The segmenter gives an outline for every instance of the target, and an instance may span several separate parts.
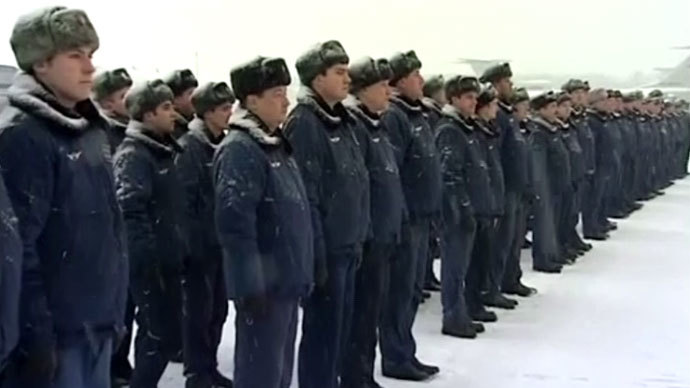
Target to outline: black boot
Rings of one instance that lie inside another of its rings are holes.
[[[427,374],[429,376],[433,376],[439,373],[441,369],[435,366],[425,364],[420,361],[415,357],[414,357],[412,361],[413,366]]]
[[[517,283],[519,284],[513,287],[505,288],[502,291],[507,294],[512,295],[517,295],[523,297],[529,297],[538,293],[536,288],[529,287],[521,283]]]
[[[561,265],[553,264],[546,264],[548,265],[540,266],[533,266],[533,269],[538,272],[540,272],[552,274],[557,274],[562,272],[562,267]]]
[[[471,323],[465,323],[465,324],[454,322],[450,322],[448,323],[444,323],[442,329],[442,334],[454,337],[466,339],[475,339],[477,336],[477,332],[474,327]]]
[[[211,374],[211,379],[214,385],[214,387],[221,388],[233,388],[233,381],[227,377],[223,375],[217,370]]]
[[[488,294],[484,295],[483,300],[484,305],[491,307],[501,308],[502,309],[513,310],[517,305],[517,301],[509,299],[499,293]]]
[[[383,376],[390,378],[409,381],[423,381],[431,377],[427,373],[417,368],[411,363],[397,364],[387,363],[383,362],[382,371]]]
[[[487,309],[480,309],[480,310],[469,313],[473,321],[483,322],[488,323],[496,322],[497,320],[497,316],[494,312],[486,310]]]

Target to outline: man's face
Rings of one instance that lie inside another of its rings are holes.
[[[92,62],[92,57],[95,49],[91,47],[83,47],[58,53],[51,58],[34,65],[33,69],[36,76],[42,82],[53,92],[60,102],[71,106],[90,97],[95,69]]]
[[[587,92],[583,89],[579,89],[570,93],[573,103],[576,107],[581,107],[585,105],[587,100]]]
[[[552,102],[547,105],[539,110],[540,115],[545,119],[550,122],[554,122],[557,118],[556,112],[557,110],[557,106],[556,102]]]
[[[501,98],[508,100],[511,98],[513,91],[513,83],[511,77],[506,77],[494,83],[494,87]]]
[[[130,89],[130,87],[125,87],[113,93],[109,96],[104,99],[101,103],[102,108],[107,112],[115,114],[119,116],[125,117],[129,116],[125,104],[125,98],[126,94]]]
[[[572,103],[569,101],[565,101],[558,105],[557,110],[557,114],[558,118],[564,121],[568,120],[572,111]]]
[[[399,80],[396,86],[402,95],[412,100],[419,100],[423,98],[423,91],[424,79],[421,74],[419,70],[416,70]]]
[[[446,92],[442,89],[433,94],[432,99],[434,99],[439,105],[443,106],[447,104],[448,102],[445,93]]]
[[[152,112],[148,112],[144,114],[144,124],[152,129],[157,133],[162,134],[170,134],[174,131],[176,115],[174,105],[170,100],[162,103]]]
[[[266,90],[258,95],[252,95],[248,96],[246,105],[248,109],[259,117],[270,129],[274,129],[281,125],[287,116],[289,101],[287,97],[287,87],[283,86],[279,86]]]
[[[516,104],[514,104],[514,113],[516,118],[521,121],[527,118],[529,114],[529,101],[523,101]]]
[[[465,117],[469,117],[473,116],[476,108],[477,102],[478,93],[474,91],[464,93],[459,97],[452,97],[451,100],[454,107]]]
[[[484,111],[486,115],[485,117],[489,119],[489,120],[493,120],[496,118],[498,111],[498,101],[496,98],[487,105],[479,109]]]
[[[195,89],[196,88],[189,88],[179,95],[180,96],[175,97],[173,101],[175,109],[179,111],[183,116],[190,117],[196,112],[192,103],[192,95]]]
[[[315,91],[320,94],[322,98],[329,102],[339,102],[345,99],[348,95],[351,82],[348,66],[344,64],[336,64],[326,70],[325,74],[320,74],[314,79],[313,84]]]
[[[383,80],[364,89],[359,94],[359,99],[367,105],[367,108],[374,112],[379,113],[385,111],[388,107],[391,94],[391,89],[387,80]]]
[[[209,111],[204,114],[204,120],[208,123],[214,128],[223,129],[227,128],[228,122],[232,113],[233,103],[227,102],[221,105],[220,105]]]

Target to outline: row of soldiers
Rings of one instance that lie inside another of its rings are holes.
[[[420,382],[439,373],[439,368],[419,361],[412,326],[433,277],[430,242],[440,241],[443,335],[473,339],[499,317],[486,306],[513,310],[519,302],[505,295],[530,296],[538,291],[521,282],[520,251],[531,223],[534,270],[556,274],[591,248],[575,230],[582,215],[584,239],[604,240],[616,226],[610,219],[629,215],[687,171],[690,137],[687,104],[665,101],[658,91],[646,96],[590,88],[586,82],[570,79],[559,93],[544,93],[531,98],[524,89],[513,89],[509,64],[495,65],[478,78],[468,76],[432,77],[426,83],[420,73],[423,64],[412,50],[387,59],[365,58],[352,62],[337,40],[316,44],[297,59],[296,67],[302,87],[295,108],[288,112],[287,86],[293,81],[284,59],[259,57],[232,69],[229,82],[199,84],[191,70],[178,70],[165,79],[134,84],[124,68],[93,76],[92,56],[100,42],[84,11],[55,6],[20,17],[9,40],[21,70],[8,94],[10,106],[0,114],[0,143],[2,234],[0,387],[108,387],[111,383],[139,388],[156,387],[169,362],[183,361],[187,387],[289,387],[292,380],[299,306],[303,311],[297,378],[301,388],[380,388],[374,377],[375,348],[379,343],[384,376]],[[217,352],[231,299],[236,309],[234,382],[218,372]],[[127,360],[133,318],[137,323],[134,371]]]

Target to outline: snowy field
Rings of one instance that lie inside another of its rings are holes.
[[[474,341],[442,336],[440,303],[438,293],[420,309],[415,328],[420,360],[441,366],[442,372],[437,378],[423,383],[400,382],[381,377],[377,366],[378,382],[386,388],[420,387],[427,388],[575,388],[582,387],[619,388],[623,387],[674,388],[690,388],[690,178],[668,188],[667,195],[646,203],[644,208],[626,220],[619,221],[619,229],[609,241],[596,243],[593,251],[559,275],[532,273],[530,251],[523,251],[523,267],[526,271],[524,282],[539,289],[538,296],[520,300],[520,305],[515,311],[498,311],[499,322],[487,325],[487,331]],[[234,314],[231,309],[219,354],[220,370],[232,376]],[[161,388],[184,387],[181,365],[170,365],[160,385]]]

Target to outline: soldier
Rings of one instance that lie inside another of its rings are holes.
[[[447,103],[444,88],[444,79],[442,75],[435,75],[425,79],[423,90],[424,97],[421,101],[424,107],[430,127],[434,130],[438,122],[442,115],[442,109]],[[429,253],[427,261],[426,275],[424,285],[424,290],[437,292],[441,290],[441,285],[433,270],[433,264],[434,260],[441,257],[440,240],[441,242],[441,228],[437,221],[433,221],[430,228],[429,249]],[[425,299],[431,296],[426,293],[424,295]]]
[[[291,80],[287,66],[282,58],[259,57],[232,69],[230,76],[232,85],[240,106],[231,117],[230,130],[216,152],[213,164],[216,203],[215,216],[219,239],[223,252],[226,284],[229,298],[233,300],[237,314],[235,323],[236,337],[234,380],[235,388],[289,388],[292,378],[295,340],[298,321],[298,302],[309,293],[313,279],[313,241],[308,196],[290,146],[283,136],[280,126],[285,119],[288,107],[287,88]]]
[[[350,65],[349,73],[352,80],[351,88],[354,98],[346,104],[352,114],[358,118],[359,124],[355,129],[369,173],[371,193],[371,236],[364,245],[362,266],[357,272],[353,321],[348,346],[344,349],[343,368],[340,384],[340,388],[371,388],[380,386],[374,381],[374,368],[377,339],[377,329],[390,269],[390,265],[395,247],[400,238],[400,232],[405,204],[394,150],[380,114],[388,108],[391,91],[387,81],[393,76],[387,59],[364,58]]]
[[[3,386],[3,373],[7,360],[17,344],[19,333],[19,305],[21,286],[22,241],[19,232],[18,220],[14,214],[9,198],[0,173],[0,219],[4,220],[0,224],[0,255],[3,259],[0,263],[0,331],[4,334],[0,339],[0,386]]]
[[[126,96],[126,106],[131,118],[126,131],[126,136],[115,156],[115,174],[118,200],[122,209],[127,229],[130,268],[130,289],[137,308],[136,319],[138,328],[135,340],[135,367],[131,383],[132,388],[156,387],[168,363],[180,353],[181,345],[182,293],[181,289],[183,261],[188,254],[183,214],[184,204],[183,189],[174,164],[174,158],[182,149],[172,137],[176,117],[173,105],[173,93],[160,79],[134,87]]]
[[[444,86],[445,81],[443,75],[434,75],[427,78],[426,77],[423,88],[423,94],[424,96],[421,101],[427,114],[429,123],[432,129],[436,128],[436,125],[442,114],[442,109],[448,102],[445,95]]]
[[[499,109],[496,120],[500,136],[498,144],[504,174],[505,186],[505,212],[499,223],[496,240],[497,244],[493,261],[491,268],[490,287],[486,300],[489,306],[508,308],[517,304],[515,300],[505,298],[500,292],[506,266],[508,260],[515,243],[515,239],[519,239],[519,244],[523,244],[524,236],[524,231],[518,237],[517,226],[517,218],[518,208],[526,194],[528,179],[528,146],[513,116],[513,109],[511,101],[513,91],[512,82],[513,73],[508,63],[503,63],[491,67],[485,71],[480,80],[484,82],[490,82],[498,93],[498,103]],[[523,285],[517,285],[523,295],[529,296],[531,289]],[[515,269],[515,263],[511,264]]]
[[[575,128],[571,123],[570,119],[572,111],[572,99],[568,93],[562,91],[558,96],[557,114],[559,122],[559,134],[569,154],[570,184],[565,186],[562,198],[563,208],[557,221],[558,239],[567,258],[573,260],[582,255],[592,247],[582,241],[576,230],[579,219],[579,213],[577,203],[578,188],[585,176],[585,167],[583,153]]]
[[[569,173],[563,174],[569,170],[567,158],[560,152],[564,149],[556,124],[557,97],[552,91],[538,95],[531,100],[531,105],[536,114],[530,122],[532,137],[532,180],[535,197],[534,202],[535,221],[533,233],[533,267],[536,271],[548,273],[561,273],[563,261],[561,257],[555,232],[558,196],[562,193],[565,180]]]
[[[382,117],[395,150],[406,202],[407,216],[403,221],[401,240],[391,267],[387,304],[384,308],[380,330],[383,375],[388,377],[416,381],[424,380],[438,373],[438,367],[422,364],[416,357],[416,345],[412,331],[418,307],[423,299],[423,288],[427,266],[429,233],[430,224],[440,212],[441,180],[439,158],[434,142],[434,137],[421,103],[423,96],[423,79],[420,74],[422,64],[414,51],[394,54],[390,60],[393,76],[389,84],[394,87],[391,106]]]
[[[611,178],[608,183],[605,195],[605,210],[604,214],[608,217],[616,219],[622,219],[627,218],[628,214],[622,200],[623,166],[626,150],[626,146],[623,126],[624,122],[620,110],[622,105],[619,100],[619,94],[622,98],[621,92],[614,90],[607,90],[610,108],[609,119],[609,133],[612,138],[613,149],[608,150],[613,156],[615,163]]]
[[[453,337],[473,339],[485,329],[481,323],[475,323],[469,313],[465,281],[472,258],[472,252],[477,226],[477,219],[490,217],[492,204],[491,197],[491,186],[488,165],[478,138],[478,132],[473,119],[480,87],[476,78],[456,76],[449,79],[446,83],[445,89],[449,104],[443,108],[443,115],[436,129],[437,133],[436,142],[441,158],[441,167],[443,183],[442,205],[443,237],[442,288],[443,323],[442,333]]]
[[[192,95],[194,91],[198,86],[198,82],[191,70],[187,69],[176,70],[167,76],[164,80],[168,87],[173,91],[174,97],[173,103],[175,108],[176,116],[174,138],[178,139],[189,130],[188,125],[194,116],[194,106],[191,100]]]
[[[506,294],[528,297],[537,293],[537,289],[524,285],[521,281],[523,272],[520,263],[521,251],[527,229],[527,219],[530,212],[533,195],[531,172],[531,138],[528,125],[529,120],[530,100],[528,92],[523,88],[519,88],[513,91],[510,102],[512,106],[514,120],[521,137],[524,139],[526,147],[526,182],[523,194],[517,198],[515,217],[515,232],[506,260],[502,290]],[[509,211],[509,202],[506,198],[506,212]]]
[[[504,263],[496,252],[497,234],[505,209],[505,184],[500,151],[501,133],[496,121],[496,116],[499,109],[498,104],[498,96],[493,86],[487,85],[479,93],[475,110],[478,139],[485,155],[489,171],[490,184],[491,190],[489,196],[492,200],[492,207],[488,218],[478,218],[477,232],[472,254],[472,261],[469,267],[466,279],[466,291],[467,301],[471,316],[476,320],[490,322],[495,321],[493,313],[489,314],[481,304],[506,309],[513,309],[518,305],[517,301],[504,297],[500,292],[502,282]],[[483,295],[485,279],[488,279],[488,291]]]
[[[584,214],[592,192],[596,167],[596,158],[594,136],[589,125],[588,114],[588,94],[589,86],[581,80],[576,79],[572,79],[562,86],[562,90],[568,93],[571,99],[573,107],[573,111],[569,120],[582,150],[582,155],[584,167],[584,175],[581,183],[577,188],[576,201],[576,209],[578,214],[582,214],[584,224]],[[591,249],[591,244],[586,243],[581,247],[586,251]]]
[[[99,37],[84,11],[62,7],[49,7],[21,16],[14,26],[10,40],[21,73],[16,76],[8,93],[9,106],[4,109],[0,123],[0,164],[7,193],[17,218],[23,249],[20,303],[20,336],[17,350],[12,354],[6,373],[6,387],[98,388],[111,386],[109,370],[114,338],[124,330],[122,321],[127,293],[127,261],[124,251],[124,231],[115,193],[110,151],[105,131],[108,125],[90,99],[94,68],[91,58],[99,46]],[[12,341],[11,330],[7,338]]]
[[[113,156],[125,136],[125,132],[129,119],[124,100],[126,94],[132,86],[132,81],[128,73],[124,68],[101,72],[94,79],[94,85],[92,89],[92,97],[111,124],[108,129],[107,134]],[[131,379],[132,367],[129,361],[129,357],[135,310],[133,299],[128,295],[124,321],[127,332],[113,353],[111,364],[111,375],[112,385],[116,387],[128,385]]]
[[[111,120],[111,126],[108,132],[108,137],[113,155],[120,143],[124,140],[125,132],[129,119],[125,105],[125,96],[132,86],[133,82],[126,69],[120,68],[113,70],[105,71],[97,75],[94,79],[94,85],[92,89],[93,98],[105,116]],[[128,355],[129,344],[121,347],[123,351],[126,350]],[[131,324],[127,327],[131,329]],[[129,306],[128,308],[128,317],[129,315]]]
[[[630,213],[641,209],[643,205],[635,201],[638,198],[636,181],[640,164],[642,152],[640,142],[637,116],[635,107],[636,105],[636,93],[630,93],[625,95],[621,98],[622,104],[623,128],[625,129],[626,149],[624,162],[622,195],[625,202],[627,212]]]
[[[214,224],[214,190],[212,172],[213,155],[223,138],[236,96],[225,82],[215,83],[211,82],[197,89],[191,97],[197,116],[189,123],[189,131],[178,140],[183,152],[177,155],[176,166],[186,198],[185,214],[189,232],[187,236],[190,252],[184,264],[184,296],[183,336],[185,373],[188,387],[232,387],[232,382],[218,372],[216,356],[228,310],[225,286],[222,270],[222,253]]]
[[[585,239],[600,240],[606,240],[611,227],[604,214],[604,194],[616,166],[615,156],[611,151],[613,147],[613,141],[609,127],[609,104],[607,91],[603,89],[597,89],[590,92],[588,100],[591,108],[588,114],[588,122],[595,139],[596,148],[595,159],[596,163],[595,172],[590,190],[586,197],[587,201],[583,209],[583,231]]]
[[[299,57],[296,65],[303,88],[298,97],[298,104],[290,114],[285,126],[285,133],[294,149],[311,204],[314,233],[314,248],[316,289],[304,303],[303,334],[300,346],[299,373],[300,387],[326,388],[336,387],[343,347],[347,342],[354,301],[355,273],[362,261],[362,245],[369,231],[369,217],[368,174],[354,130],[358,122],[341,103],[349,94],[348,56],[339,42],[329,41],[315,46]]]

